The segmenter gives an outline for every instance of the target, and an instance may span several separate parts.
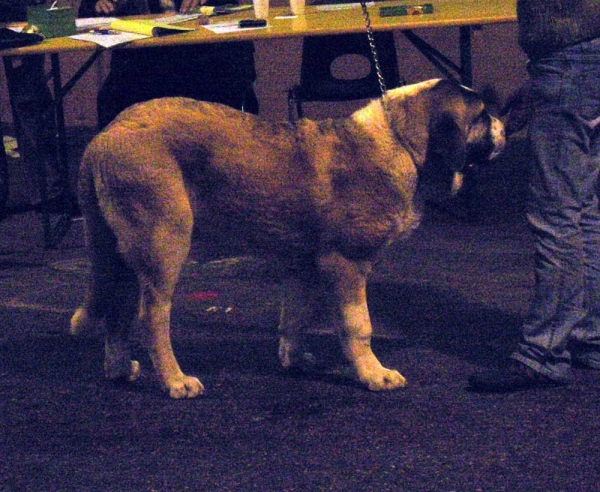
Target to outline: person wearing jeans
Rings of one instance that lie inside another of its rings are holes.
[[[535,287],[529,313],[522,327],[520,340],[506,369],[472,375],[469,381],[473,390],[501,392],[568,384],[573,364],[600,370],[600,213],[598,199],[598,176],[600,169],[600,6],[596,0],[518,0],[519,43],[530,58],[527,68],[531,78],[528,99],[530,110],[528,137],[531,152],[530,193],[527,216],[535,241]]]

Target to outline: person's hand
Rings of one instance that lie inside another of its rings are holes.
[[[531,88],[530,81],[526,81],[523,85],[516,90],[508,99],[501,111],[500,115],[505,121],[505,127],[506,135],[509,136],[522,130],[528,125],[531,113],[531,105],[530,92]]]
[[[206,3],[206,0],[183,0],[180,7],[179,12],[182,13],[188,13],[192,12],[195,8],[202,4]]]
[[[100,14],[114,14],[117,9],[119,3],[125,3],[126,0],[98,0],[95,5],[95,11]]]

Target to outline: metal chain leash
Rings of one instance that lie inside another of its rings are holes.
[[[366,3],[367,0],[360,0],[360,4],[362,9],[369,44],[374,63],[381,94],[381,103],[386,114],[388,113],[388,109],[387,90],[384,77],[379,60],[376,44],[375,43],[374,32],[372,28],[369,14]],[[401,85],[406,85],[405,80],[401,77],[400,81]]]
[[[374,34],[371,24],[370,17],[366,4],[366,0],[360,0],[360,3],[364,17],[368,40],[369,44],[375,67],[377,77],[381,93],[383,99],[387,91],[385,81],[381,67],[379,61],[377,50],[375,43]]]

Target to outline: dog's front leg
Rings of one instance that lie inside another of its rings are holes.
[[[326,282],[330,283],[336,306],[339,334],[343,351],[353,368],[359,381],[373,391],[388,390],[395,389],[406,385],[406,380],[398,371],[386,368],[382,365],[373,352],[371,346],[372,327],[368,310],[366,293],[367,275],[370,269],[370,264],[352,262],[336,253],[332,253],[321,259],[320,264]]]

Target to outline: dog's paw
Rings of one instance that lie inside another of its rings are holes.
[[[407,382],[406,380],[398,371],[381,366],[379,369],[366,371],[359,375],[359,379],[370,391],[382,391],[398,389],[406,386]]]
[[[120,366],[114,365],[109,365],[105,363],[105,377],[110,380],[115,381],[121,380],[122,381],[132,382],[138,379],[141,374],[141,367],[139,361],[132,360],[125,364]]]
[[[198,379],[190,376],[183,375],[172,379],[171,379],[163,383],[164,389],[168,392],[170,397],[174,399],[194,398],[204,393],[204,387]]]
[[[309,352],[300,349],[293,344],[289,343],[285,338],[280,338],[278,355],[280,363],[284,369],[297,369],[305,371],[311,371],[316,367],[317,361],[313,354]]]
[[[128,343],[124,341],[111,341],[107,340],[105,343],[105,349],[104,370],[106,378],[110,380],[119,380],[132,382],[139,378],[141,371],[141,367],[138,361],[131,359],[131,350]]]
[[[84,332],[96,331],[102,326],[102,319],[90,316],[85,307],[78,307],[71,318],[69,333],[76,336]]]

